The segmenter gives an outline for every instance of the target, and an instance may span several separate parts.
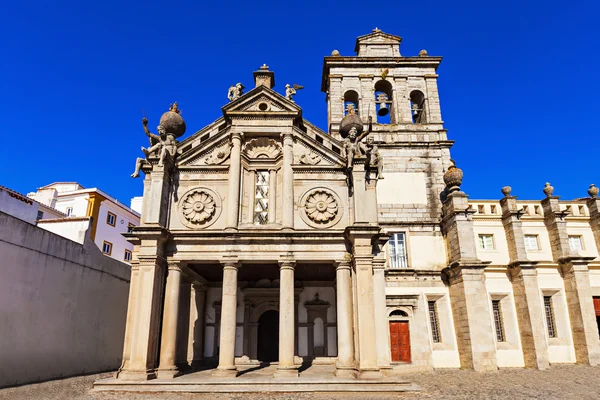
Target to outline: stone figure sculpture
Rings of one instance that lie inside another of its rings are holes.
[[[139,171],[144,160],[156,153],[159,154],[159,160],[158,165],[163,167],[165,160],[169,157],[174,159],[176,152],[177,142],[173,134],[168,134],[162,125],[157,126],[158,135],[151,133],[147,126],[148,122],[147,118],[143,117],[142,121],[145,133],[149,137],[151,145],[148,149],[141,147],[141,149],[147,157],[145,158],[137,158],[136,161],[135,171],[131,176],[135,178],[139,177]]]
[[[346,167],[347,171],[352,171],[353,167],[353,163],[354,157],[358,156],[362,156],[366,155],[366,149],[365,144],[361,142],[364,138],[368,136],[372,129],[372,118],[370,115],[368,118],[368,127],[367,131],[360,133],[356,126],[351,126],[345,139],[344,140],[344,148],[347,160]]]
[[[286,84],[286,92],[285,97],[289,100],[293,102],[294,102],[293,98],[292,98],[297,92],[297,90],[303,89],[303,86],[302,86],[295,84],[292,87],[290,84]]]
[[[367,155],[369,162],[369,166],[376,168],[377,172],[377,179],[384,179],[382,172],[383,170],[383,159],[378,149],[378,145],[374,143],[373,137],[369,137],[367,140]]]
[[[240,83],[231,86],[228,91],[228,100],[233,101],[240,97],[243,93],[244,86]]]

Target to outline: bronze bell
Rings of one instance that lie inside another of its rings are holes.
[[[378,116],[383,117],[389,114],[389,109],[386,102],[381,102],[380,105],[378,112],[377,111]]]

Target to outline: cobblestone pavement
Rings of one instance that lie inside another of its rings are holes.
[[[64,379],[0,390],[0,400],[55,400],[59,399],[80,400],[164,400],[186,399],[203,400],[254,400],[265,399],[274,400],[343,399],[356,400],[413,399],[417,398],[438,399],[508,399],[512,400],[525,399],[590,399],[600,400],[600,367],[571,366],[553,366],[550,370],[544,371],[512,369],[488,373],[476,373],[471,371],[453,370],[406,374],[405,378],[421,386],[422,390],[418,392],[400,394],[334,393],[246,394],[217,394],[183,393],[153,394],[113,392],[90,392],[93,382],[98,379],[110,376],[112,374],[101,374]]]

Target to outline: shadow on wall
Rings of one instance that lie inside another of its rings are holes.
[[[121,363],[131,269],[129,265],[105,256],[87,235],[82,245],[4,213],[0,212],[0,348],[0,387],[12,386],[57,378],[117,369]]]

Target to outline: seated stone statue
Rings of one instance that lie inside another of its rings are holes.
[[[139,177],[139,172],[144,160],[156,153],[159,153],[159,159],[158,166],[163,166],[166,159],[169,158],[173,159],[175,157],[177,146],[177,142],[174,135],[166,133],[166,131],[162,125],[157,126],[158,135],[151,133],[147,127],[148,120],[144,117],[142,121],[146,135],[149,137],[151,146],[147,149],[141,146],[141,149],[147,157],[145,158],[136,158],[136,166],[134,172],[131,176],[135,178]]]

